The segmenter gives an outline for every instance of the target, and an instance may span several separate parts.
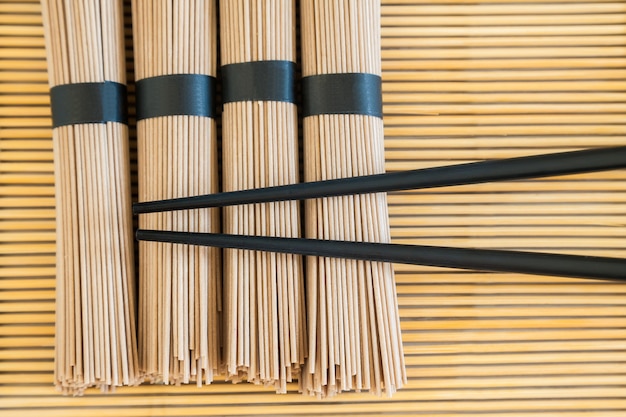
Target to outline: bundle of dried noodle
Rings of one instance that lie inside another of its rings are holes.
[[[56,196],[57,236],[57,257],[55,383],[64,393],[81,394],[86,388],[95,386],[105,391],[120,385],[133,385],[142,381],[138,366],[135,330],[133,251],[128,131],[126,124],[115,122],[64,124],[53,129]],[[88,0],[70,3],[58,0],[42,0],[50,87],[72,84],[113,82],[124,84],[126,79],[122,1]]]
[[[384,263],[308,257],[307,262],[307,301],[309,333],[309,356],[299,388],[306,394],[324,397],[348,390],[369,391],[380,395],[384,391],[390,396],[406,382],[397,300],[392,265]],[[303,77],[325,74],[381,74],[380,41],[380,3],[375,0],[303,0],[301,4],[303,57]],[[311,181],[383,173],[384,169],[383,122],[381,117],[358,114],[317,114],[304,117],[304,157],[305,181]],[[386,195],[382,193],[310,200],[305,203],[306,236],[310,238],[378,242],[389,242],[390,236]]]
[[[220,369],[221,251],[217,249],[164,243],[140,242],[139,344],[141,369],[152,382],[209,384]],[[137,124],[138,140],[139,202],[212,193],[218,191],[217,152],[215,119],[207,116],[178,113],[140,119]],[[132,5],[136,83],[159,77],[190,74],[215,77],[216,67],[216,10],[214,1],[196,0],[133,0]],[[142,215],[139,220],[140,228],[198,232],[220,232],[219,209],[199,209]],[[138,109],[154,100],[168,100],[173,98],[153,96],[148,103],[138,103]],[[201,92],[201,99],[212,103],[209,90]],[[147,90],[146,97],[155,92]]]
[[[286,383],[298,376],[306,354],[306,340],[303,279],[301,256],[238,250],[225,250],[224,280],[225,294],[225,330],[224,357],[228,378],[235,381],[242,380],[276,387],[277,392],[286,392]],[[298,181],[297,108],[293,102],[266,100],[241,100],[229,102],[230,97],[225,97],[223,116],[223,188],[228,191],[294,183]],[[295,61],[295,5],[293,0],[246,0],[240,1],[220,0],[221,66],[248,63],[278,62],[278,65]],[[238,234],[295,237],[300,235],[298,202],[279,202],[229,207],[224,209],[224,229],[226,233]]]

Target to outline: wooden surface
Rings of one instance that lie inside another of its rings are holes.
[[[82,398],[61,397],[52,387],[54,324],[54,190],[46,66],[39,3],[1,1],[0,12],[0,416],[143,416],[372,414],[457,416],[461,415],[536,416],[621,416],[626,412],[626,285],[547,277],[456,271],[422,267],[395,266],[410,384],[390,400],[359,394],[341,396],[335,401],[314,402],[295,393],[280,396],[267,389],[245,384],[216,383],[198,390],[195,386],[148,386],[120,389],[117,394],[104,396],[92,391]],[[625,2],[510,0],[455,0],[425,1],[383,0],[383,65],[387,167],[388,171],[626,143],[626,6]],[[467,186],[389,195],[393,241],[454,246],[533,250],[626,257],[626,171],[616,171],[540,180]]]

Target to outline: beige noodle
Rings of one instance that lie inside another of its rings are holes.
[[[274,254],[240,250],[225,250],[224,281],[225,324],[224,357],[228,378],[234,381],[245,380],[258,384],[273,386],[279,392],[286,392],[286,383],[298,376],[306,354],[306,341],[303,274],[301,257],[287,254]],[[223,112],[223,189],[227,191],[293,183],[298,182],[297,109],[295,104],[275,101],[243,101],[226,103]],[[255,61],[281,60],[295,61],[295,0],[220,0],[221,65]],[[224,209],[224,233],[291,237],[300,237],[299,207],[296,201],[228,207]]]
[[[220,367],[221,251],[215,248],[147,242],[141,242],[139,265],[139,318],[138,333],[141,369],[150,381],[176,384],[194,381],[199,385],[212,382]],[[207,117],[178,115],[143,119],[137,123],[138,141],[139,201],[148,201],[218,192],[217,149],[215,120]],[[132,0],[135,70],[136,79],[175,74],[200,74],[216,76],[216,9],[214,1],[194,0]],[[220,232],[219,209],[200,209],[144,215],[139,218],[140,228],[194,232]]]
[[[355,390],[391,395],[406,382],[406,377],[392,264],[308,257],[307,262],[307,296],[309,335],[309,358],[299,385],[304,393],[321,397],[332,396],[342,391]],[[302,55],[303,76],[338,73],[360,73],[381,74],[380,40],[380,5],[378,0],[302,0],[301,5]],[[304,119],[304,157],[305,181],[311,181],[380,173],[384,172],[383,121],[370,115],[313,115]],[[310,238],[380,242],[390,242],[387,202],[385,193],[309,200],[305,203],[306,236]]]
[[[57,226],[55,384],[63,393],[79,395],[88,387],[98,387],[105,391],[121,385],[136,385],[142,380],[138,365],[135,324],[133,247],[128,132],[127,125],[109,122],[62,126],[53,129]],[[42,0],[50,87],[67,84],[112,81],[124,84],[126,80],[122,2],[93,0],[66,2],[55,0]]]

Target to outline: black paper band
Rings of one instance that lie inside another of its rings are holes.
[[[115,82],[107,81],[99,83],[80,83],[59,85],[51,88],[50,93],[53,128],[69,125],[79,124],[117,122],[127,124],[126,86]]]
[[[304,117],[325,114],[346,114],[367,115],[382,118],[382,108],[381,77],[373,74],[363,73],[339,73],[335,74],[324,74],[304,77],[302,81],[304,106],[303,111]]]
[[[193,116],[215,117],[214,99],[215,95],[215,78],[207,75],[199,74],[174,74],[145,78],[136,82],[137,120],[157,117],[182,115]]]
[[[255,61],[222,66],[223,98],[223,103],[246,101],[273,101],[295,103],[295,63],[290,61]]]

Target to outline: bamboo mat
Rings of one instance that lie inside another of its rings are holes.
[[[332,401],[316,402],[295,393],[295,385],[288,386],[290,394],[278,396],[267,388],[218,382],[205,388],[149,386],[120,389],[117,394],[104,396],[92,391],[82,398],[62,397],[53,389],[54,295],[54,192],[51,136],[45,54],[39,4],[35,0],[21,3],[0,1],[0,416],[142,416],[370,414],[419,415],[578,416],[620,416],[626,411],[626,285],[559,278],[460,271],[421,267],[395,266],[410,384],[389,400],[361,394],[343,395]],[[387,171],[393,171],[486,159],[565,151],[588,147],[626,144],[626,4],[622,2],[582,1],[449,0],[427,1],[383,0],[383,67]],[[457,187],[389,195],[392,235],[394,242],[488,248],[516,249],[626,257],[626,174],[625,170],[548,179]]]

